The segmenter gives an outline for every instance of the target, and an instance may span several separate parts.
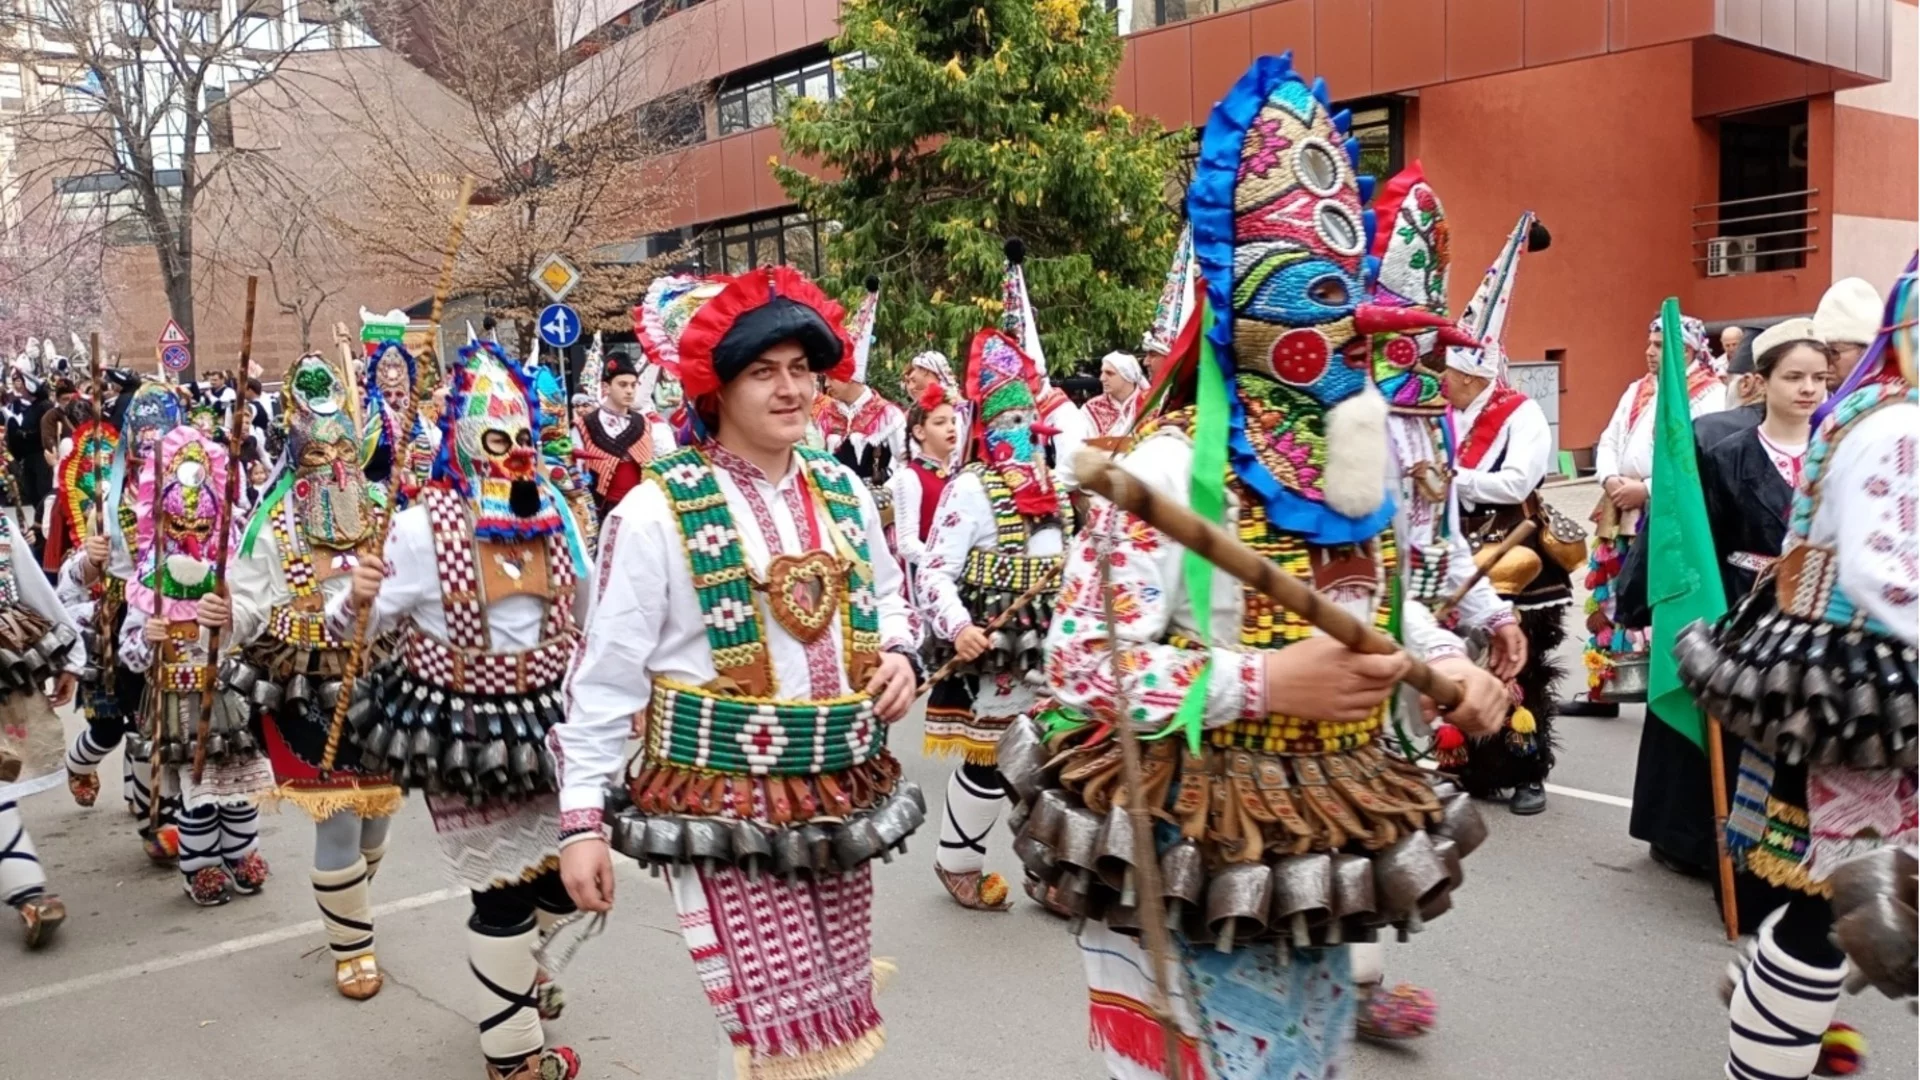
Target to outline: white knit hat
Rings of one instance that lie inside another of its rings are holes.
[[[1825,340],[1819,332],[1817,318],[1795,317],[1783,320],[1768,327],[1755,338],[1752,347],[1752,355],[1756,361],[1768,351],[1786,342],[1811,340],[1818,341]]]
[[[1821,298],[1812,320],[1814,337],[1828,344],[1853,344],[1865,346],[1871,343],[1879,332],[1883,301],[1874,287],[1863,278],[1849,277],[1834,283]],[[1756,346],[1756,356],[1762,351]]]
[[[1140,385],[1145,383],[1146,379],[1138,359],[1132,355],[1124,352],[1113,351],[1102,358],[1102,367],[1110,366],[1129,384]]]

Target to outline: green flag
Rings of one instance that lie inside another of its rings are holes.
[[[1692,698],[1681,684],[1672,648],[1680,631],[1696,619],[1716,620],[1727,608],[1695,450],[1688,389],[1688,357],[1683,343],[1678,299],[1669,297],[1661,306],[1662,354],[1657,398],[1653,467],[1647,525],[1639,541],[1651,545],[1647,552],[1648,601],[1652,611],[1648,708],[1671,727],[1704,749],[1704,720]]]

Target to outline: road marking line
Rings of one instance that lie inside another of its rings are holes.
[[[1543,785],[1545,790],[1555,794],[1621,808],[1630,809],[1633,804],[1631,799],[1548,783]]]
[[[324,928],[320,920],[316,919],[244,937],[236,938],[175,955],[128,965],[64,981],[0,996],[0,1011],[11,1009],[209,960],[213,960],[303,937],[323,938]],[[445,888],[374,906],[371,912],[377,917],[429,906],[470,895],[469,890],[462,888]]]

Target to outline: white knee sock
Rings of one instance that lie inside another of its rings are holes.
[[[983,788],[967,776],[964,770],[957,769],[950,777],[936,863],[938,867],[951,873],[977,872],[984,868],[986,841],[1007,801],[1003,790]]]
[[[1774,941],[1774,930],[1787,909],[1781,908],[1768,917],[1759,929],[1757,954],[1736,983],[1730,1007],[1729,1053],[1724,1074],[1731,1080],[1800,1080],[1811,1075],[1818,1061],[1822,1037],[1835,1016],[1846,968],[1844,963],[1834,968],[1821,968],[1791,957]]]
[[[251,806],[222,805],[218,807],[221,858],[229,866],[235,866],[258,847],[258,808]]]
[[[9,800],[0,803],[0,902],[16,907],[43,894],[47,880],[31,838],[15,802]]]
[[[189,877],[201,869],[221,865],[219,815],[216,807],[210,804],[180,811],[176,819],[179,841],[178,865],[182,873]]]
[[[374,952],[373,920],[370,908],[367,867],[362,860],[342,870],[325,871],[316,869],[309,872],[333,957],[337,961],[348,960]]]
[[[484,927],[469,923],[469,963],[479,988],[481,1050],[492,1064],[506,1074],[543,1048],[544,1040],[535,994],[537,966],[533,953],[537,932],[531,917],[523,925],[507,929]]]

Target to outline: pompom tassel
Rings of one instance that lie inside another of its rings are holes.
[[[1863,1034],[1848,1024],[1836,1022],[1828,1027],[1822,1038],[1819,1059],[1814,1072],[1818,1076],[1841,1077],[1858,1075],[1865,1070],[1867,1061],[1867,1044]]]

